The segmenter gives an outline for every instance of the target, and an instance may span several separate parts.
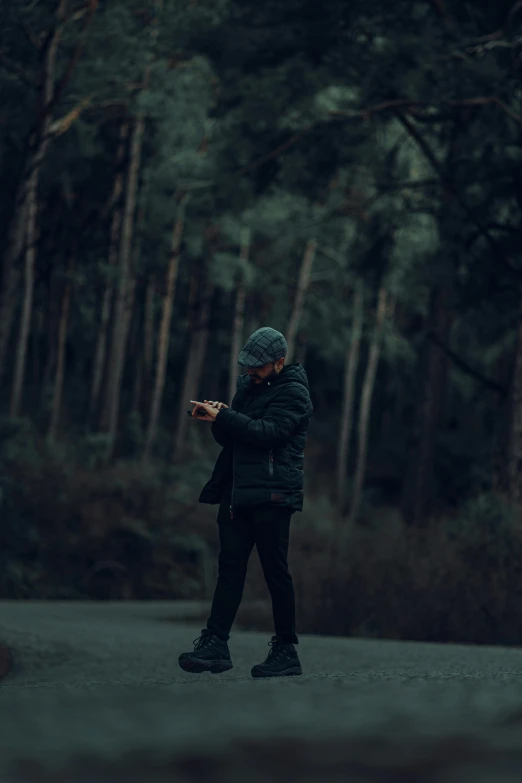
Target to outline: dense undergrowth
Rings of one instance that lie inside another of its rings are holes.
[[[85,456],[91,445],[76,443],[73,452],[44,443],[27,422],[4,423],[2,431],[0,517],[0,598],[34,599],[143,599],[210,598],[215,583],[218,547],[216,507],[198,505],[197,498],[212,469],[215,455],[194,448],[183,464],[167,467],[161,464],[143,465],[138,461],[122,461],[106,466]],[[522,641],[522,532],[518,519],[499,498],[488,492],[470,500],[455,512],[434,519],[422,530],[407,529],[395,507],[367,505],[360,524],[351,533],[337,578],[333,578],[328,563],[329,542],[335,521],[335,510],[319,489],[321,480],[307,490],[304,511],[293,515],[289,563],[295,584],[298,632],[419,640],[521,645]],[[250,561],[244,599],[269,599],[256,551]],[[263,631],[273,629],[269,600],[266,611],[250,616],[244,606],[238,615],[243,625]]]

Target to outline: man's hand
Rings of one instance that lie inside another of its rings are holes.
[[[222,402],[218,402],[214,401],[204,400],[204,403],[211,405],[219,410],[223,408],[228,408],[228,406]]]
[[[214,421],[219,411],[223,408],[229,408],[225,403],[205,400],[203,402],[199,402],[191,400],[189,401],[195,405],[192,413],[193,417],[203,421]],[[202,408],[205,412],[205,414],[197,413],[199,408],[200,412]]]

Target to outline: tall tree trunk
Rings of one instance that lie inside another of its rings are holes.
[[[508,451],[507,467],[509,500],[519,515],[522,510],[522,296],[520,303],[514,371],[512,377],[510,395],[510,424],[508,442]]]
[[[238,357],[243,344],[243,336],[245,311],[246,289],[244,279],[244,269],[241,269],[238,275],[236,292],[234,318],[229,364],[229,379],[228,398],[227,403],[229,406],[235,394],[238,371]],[[240,256],[243,265],[247,265],[250,253],[251,231],[249,227],[243,227],[241,237],[241,245]]]
[[[132,414],[141,416],[142,412],[142,405],[141,405],[143,390],[144,370],[143,365],[144,363],[143,352],[138,344],[136,352],[132,398],[131,405],[131,412]]]
[[[2,289],[0,293],[0,384],[5,371],[6,356],[16,302],[16,294],[20,278],[21,260],[25,250],[24,280],[25,287],[20,324],[20,331],[16,351],[14,375],[10,407],[11,415],[18,415],[23,387],[27,342],[29,336],[36,251],[36,217],[38,206],[38,192],[40,173],[53,133],[53,113],[55,105],[78,63],[83,47],[77,48],[56,88],[55,83],[56,58],[68,10],[68,0],[59,0],[54,15],[56,22],[54,28],[45,35],[41,42],[41,69],[34,127],[30,134],[27,154],[19,185],[16,190],[15,205],[10,227],[8,245],[4,255]],[[98,4],[97,0],[92,1],[87,15],[88,23],[84,28],[85,34]],[[63,129],[67,130],[68,125],[62,125]]]
[[[146,116],[145,112],[139,111],[136,117],[132,135],[130,157],[123,215],[119,261],[119,278],[114,313],[107,392],[102,421],[102,430],[108,433],[109,438],[107,457],[113,457],[119,413],[121,389],[128,329],[134,298],[136,279],[132,269],[132,242],[134,230],[138,183],[141,162]],[[151,69],[155,54],[155,49],[159,32],[157,17],[152,23],[150,57],[150,61],[145,70],[143,91],[147,91],[150,80]],[[164,0],[156,0],[155,5],[158,13],[162,10]]]
[[[32,374],[26,372],[25,383],[26,405],[29,404],[30,410],[36,410],[39,402],[39,395],[40,383],[39,374],[37,366],[40,362],[39,342],[42,331],[41,325],[42,321],[42,314],[37,302],[35,307],[32,307],[31,321],[32,325],[28,341],[27,350],[28,356],[26,360],[29,365],[28,359],[32,348],[33,356],[33,361]],[[39,246],[41,231],[41,220],[37,219],[35,235],[35,247]],[[39,356],[34,357],[35,351]]]
[[[203,368],[205,359],[207,352],[210,335],[211,316],[215,290],[214,284],[207,280],[204,291],[201,312],[199,338],[196,347],[196,358],[194,376],[195,376],[194,389],[198,399],[205,394],[201,394]],[[185,425],[187,422],[187,418],[185,414]]]
[[[495,362],[495,371],[494,376],[497,382],[507,390],[505,395],[495,395],[491,403],[495,414],[496,426],[494,436],[492,466],[492,486],[493,492],[506,498],[510,496],[510,469],[508,465],[511,450],[510,442],[514,404],[513,383],[516,376],[516,369],[522,347],[522,343],[518,342],[514,359],[506,350]],[[517,338],[519,342],[522,336],[519,330]],[[520,305],[522,311],[522,295]]]
[[[173,459],[176,464],[182,459],[187,423],[187,417],[185,412],[190,406],[189,399],[196,399],[199,392],[203,364],[209,333],[211,302],[213,290],[213,285],[207,277],[203,292],[199,286],[200,293],[198,311],[193,320],[193,325],[190,329],[188,350],[181,396],[179,401]],[[197,270],[193,274],[193,282],[197,280]]]
[[[368,447],[369,421],[377,368],[380,356],[383,330],[387,304],[387,292],[382,286],[379,292],[376,313],[376,320],[374,332],[371,343],[368,363],[366,369],[362,390],[358,426],[358,448],[356,468],[355,473],[354,490],[348,523],[349,529],[353,529],[359,515],[366,470]]]
[[[249,338],[251,334],[263,325],[260,316],[258,309],[258,298],[251,295],[247,299],[247,304],[245,310],[246,313],[245,318],[245,329],[244,334],[246,339],[245,340]]]
[[[395,392],[392,409],[393,420],[396,426],[400,427],[402,423],[405,412],[408,393],[407,384],[402,374],[398,374],[395,379]],[[398,333],[402,335],[408,319],[406,306],[396,301],[394,313],[394,326]]]
[[[143,308],[142,303],[143,298],[140,294],[139,287],[135,293],[134,304],[128,339],[129,350],[129,354],[132,359],[131,375],[132,377],[132,393],[131,391],[129,414],[135,415],[140,413],[143,368],[142,323],[142,312]]]
[[[407,525],[418,528],[425,528],[428,524],[434,501],[434,473],[436,437],[441,421],[441,415],[445,401],[448,358],[434,340],[426,339],[421,359],[420,378],[420,390],[410,437],[409,456],[402,498],[402,515]],[[458,266],[458,261],[452,248],[461,231],[460,210],[473,217],[455,185],[455,165],[466,152],[467,137],[465,115],[459,112],[450,128],[445,159],[443,165],[437,162],[423,140],[409,122],[401,117],[401,121],[418,144],[443,181],[445,188],[438,215],[439,233],[443,246],[448,242],[450,255],[448,268]],[[433,336],[444,345],[448,345],[452,318],[450,301],[452,292],[446,276],[434,277],[430,295],[427,337]],[[439,268],[445,269],[440,261]]]
[[[107,346],[112,303],[114,292],[114,280],[112,274],[108,274],[102,299],[99,328],[94,360],[90,401],[90,418],[94,423],[99,407],[103,376],[107,359]],[[109,269],[116,268],[122,215],[121,209],[116,208],[112,216],[109,250]]]
[[[59,318],[56,313],[56,305],[54,293],[54,279],[55,275],[51,269],[49,284],[46,292],[47,306],[47,310],[45,322],[45,327],[47,351],[42,383],[45,393],[54,376],[54,372],[56,365],[56,341],[55,337],[58,328]]]
[[[17,417],[21,410],[23,386],[26,362],[26,357],[32,309],[34,286],[34,275],[36,251],[36,242],[38,202],[38,192],[39,170],[35,169],[29,180],[27,199],[27,223],[26,227],[27,241],[25,256],[24,295],[20,324],[20,332],[16,350],[14,374],[10,404],[10,413],[11,417]]]
[[[300,270],[296,294],[292,311],[286,331],[286,337],[288,348],[287,355],[285,360],[286,364],[292,363],[294,352],[297,332],[302,315],[305,295],[309,285],[312,266],[316,254],[317,243],[315,239],[311,239],[307,244]]]
[[[122,166],[129,132],[129,120],[122,121],[116,163],[116,174],[113,188],[112,201],[114,205],[111,224],[108,262],[109,272],[106,279],[101,308],[100,321],[94,358],[92,380],[90,404],[90,417],[93,422],[99,405],[101,387],[106,358],[106,351],[112,301],[114,289],[114,272],[116,268],[118,255],[118,245],[122,220],[122,209],[120,200],[123,189],[123,179],[124,175]]]
[[[183,381],[181,394],[178,404],[178,414],[175,425],[175,431],[173,457],[174,463],[179,460],[185,438],[186,426],[184,420],[185,402],[189,399],[194,399],[193,382],[195,375],[195,353],[197,346],[199,321],[201,316],[201,290],[204,271],[203,264],[200,269],[192,268],[189,280],[188,302],[187,333],[188,342],[187,357],[183,369]],[[198,295],[200,300],[198,311]]]
[[[185,193],[178,206],[172,234],[171,249],[167,270],[165,292],[163,300],[162,315],[159,331],[156,371],[150,414],[143,456],[144,461],[149,460],[154,443],[164,391],[168,354],[173,303],[179,268],[179,262],[181,243],[184,226],[187,195]]]
[[[60,0],[56,15],[58,23],[46,41],[43,62],[42,85],[39,97],[38,120],[29,145],[31,151],[28,157],[27,166],[22,178],[22,192],[20,208],[25,219],[25,249],[24,294],[20,324],[20,332],[16,352],[14,375],[10,405],[10,416],[17,417],[20,413],[27,347],[31,321],[36,253],[38,201],[38,189],[41,169],[49,146],[52,117],[51,107],[55,92],[55,71],[56,59],[67,4],[66,0]],[[10,289],[15,278],[11,264],[16,262],[23,241],[20,227],[15,224],[12,237],[13,245],[8,250],[5,272],[7,279],[7,287]],[[10,306],[6,315],[6,324],[0,348],[4,355],[10,330],[10,319],[13,311]],[[19,219],[16,214],[14,220]]]
[[[73,276],[75,264],[75,258],[76,250],[71,252],[69,266],[63,295],[58,333],[57,362],[52,407],[51,419],[48,434],[48,439],[51,444],[55,441],[61,409],[61,405],[64,382],[65,358],[65,352],[71,296],[73,284]]]
[[[101,427],[109,436],[108,457],[113,455],[118,419],[122,376],[123,372],[127,332],[127,317],[129,305],[133,300],[134,292],[134,276],[131,270],[131,252],[137,197],[138,178],[140,168],[145,121],[145,114],[141,111],[136,119],[132,136],[130,159],[126,190],[119,259],[119,276],[114,313],[111,344],[110,359],[106,397]]]
[[[423,352],[420,373],[421,385],[419,402],[416,412],[411,436],[409,464],[406,473],[402,502],[403,517],[408,525],[418,527],[425,527],[433,499],[435,440],[440,421],[446,373],[447,356],[433,341],[427,340]],[[442,343],[447,345],[451,323],[451,315],[449,305],[449,289],[445,286],[434,291],[431,295],[430,312],[427,331],[433,333]]]
[[[342,518],[344,510],[344,496],[352,428],[353,424],[353,416],[355,384],[359,360],[364,314],[364,284],[362,280],[357,280],[354,298],[352,329],[345,356],[344,366],[345,370],[344,375],[343,396],[341,412],[341,430],[338,441],[337,462],[336,502],[339,518]]]
[[[150,407],[152,398],[152,374],[154,358],[154,334],[155,312],[156,276],[152,272],[146,284],[144,311],[144,325],[143,366],[144,385],[145,389],[143,409],[147,411]]]
[[[42,310],[39,307],[34,314],[34,326],[32,334],[32,343],[31,347],[32,357],[32,366],[30,384],[34,390],[32,396],[31,407],[34,411],[37,408],[39,400],[39,393],[41,386],[42,358],[41,343],[42,335],[44,331],[44,319]]]
[[[46,281],[44,300],[45,304],[44,308],[42,332],[45,336],[45,364],[43,374],[40,383],[40,399],[44,408],[48,407],[49,394],[52,390],[55,375],[57,343],[56,336],[59,330],[61,294],[64,282],[60,278],[59,264],[53,263],[50,268]],[[56,231],[51,248],[46,249],[48,256],[53,257],[59,253],[58,248],[69,245],[70,241],[69,237],[67,213],[62,213],[60,229]]]
[[[15,196],[14,214],[11,223],[8,245],[4,255],[2,282],[2,288],[0,292],[0,386],[4,376],[8,348],[14,314],[17,302],[17,294],[20,277],[20,263],[24,249],[26,234],[26,213],[27,207],[26,192],[27,186],[25,170]]]
[[[394,368],[389,368],[385,381],[384,404],[381,415],[381,441],[384,442],[389,438],[392,428],[394,420],[394,402],[396,398],[396,373]],[[395,317],[397,302],[395,297],[390,296],[388,303],[388,317],[389,323],[395,322]]]
[[[297,341],[297,345],[295,355],[295,362],[305,366],[308,349],[308,343],[306,335],[298,335]]]
[[[128,342],[128,337],[135,310],[136,295],[138,271],[140,267],[140,263],[145,225],[146,206],[150,189],[150,178],[147,177],[142,188],[141,205],[138,211],[138,216],[135,235],[134,246],[131,263],[129,270],[129,278],[123,318],[122,333],[123,344],[124,346],[123,357],[122,378],[124,373],[125,360]],[[139,365],[140,346],[138,349],[138,356],[133,357],[136,364]],[[138,319],[139,314],[137,312],[134,320]],[[135,368],[135,376],[139,369]]]

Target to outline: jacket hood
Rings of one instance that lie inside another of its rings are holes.
[[[295,383],[299,383],[305,387],[309,393],[309,385],[307,375],[303,366],[299,363],[283,366],[283,369],[277,376],[266,379],[260,384],[255,384],[247,373],[240,375],[238,379],[238,388],[241,385],[251,388],[261,388],[269,385],[272,387],[278,386],[290,382]]]

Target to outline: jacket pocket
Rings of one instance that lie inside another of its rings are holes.
[[[269,455],[269,466],[268,464],[269,470],[269,475],[273,477],[274,471],[274,461],[273,452],[274,451],[270,450]]]

